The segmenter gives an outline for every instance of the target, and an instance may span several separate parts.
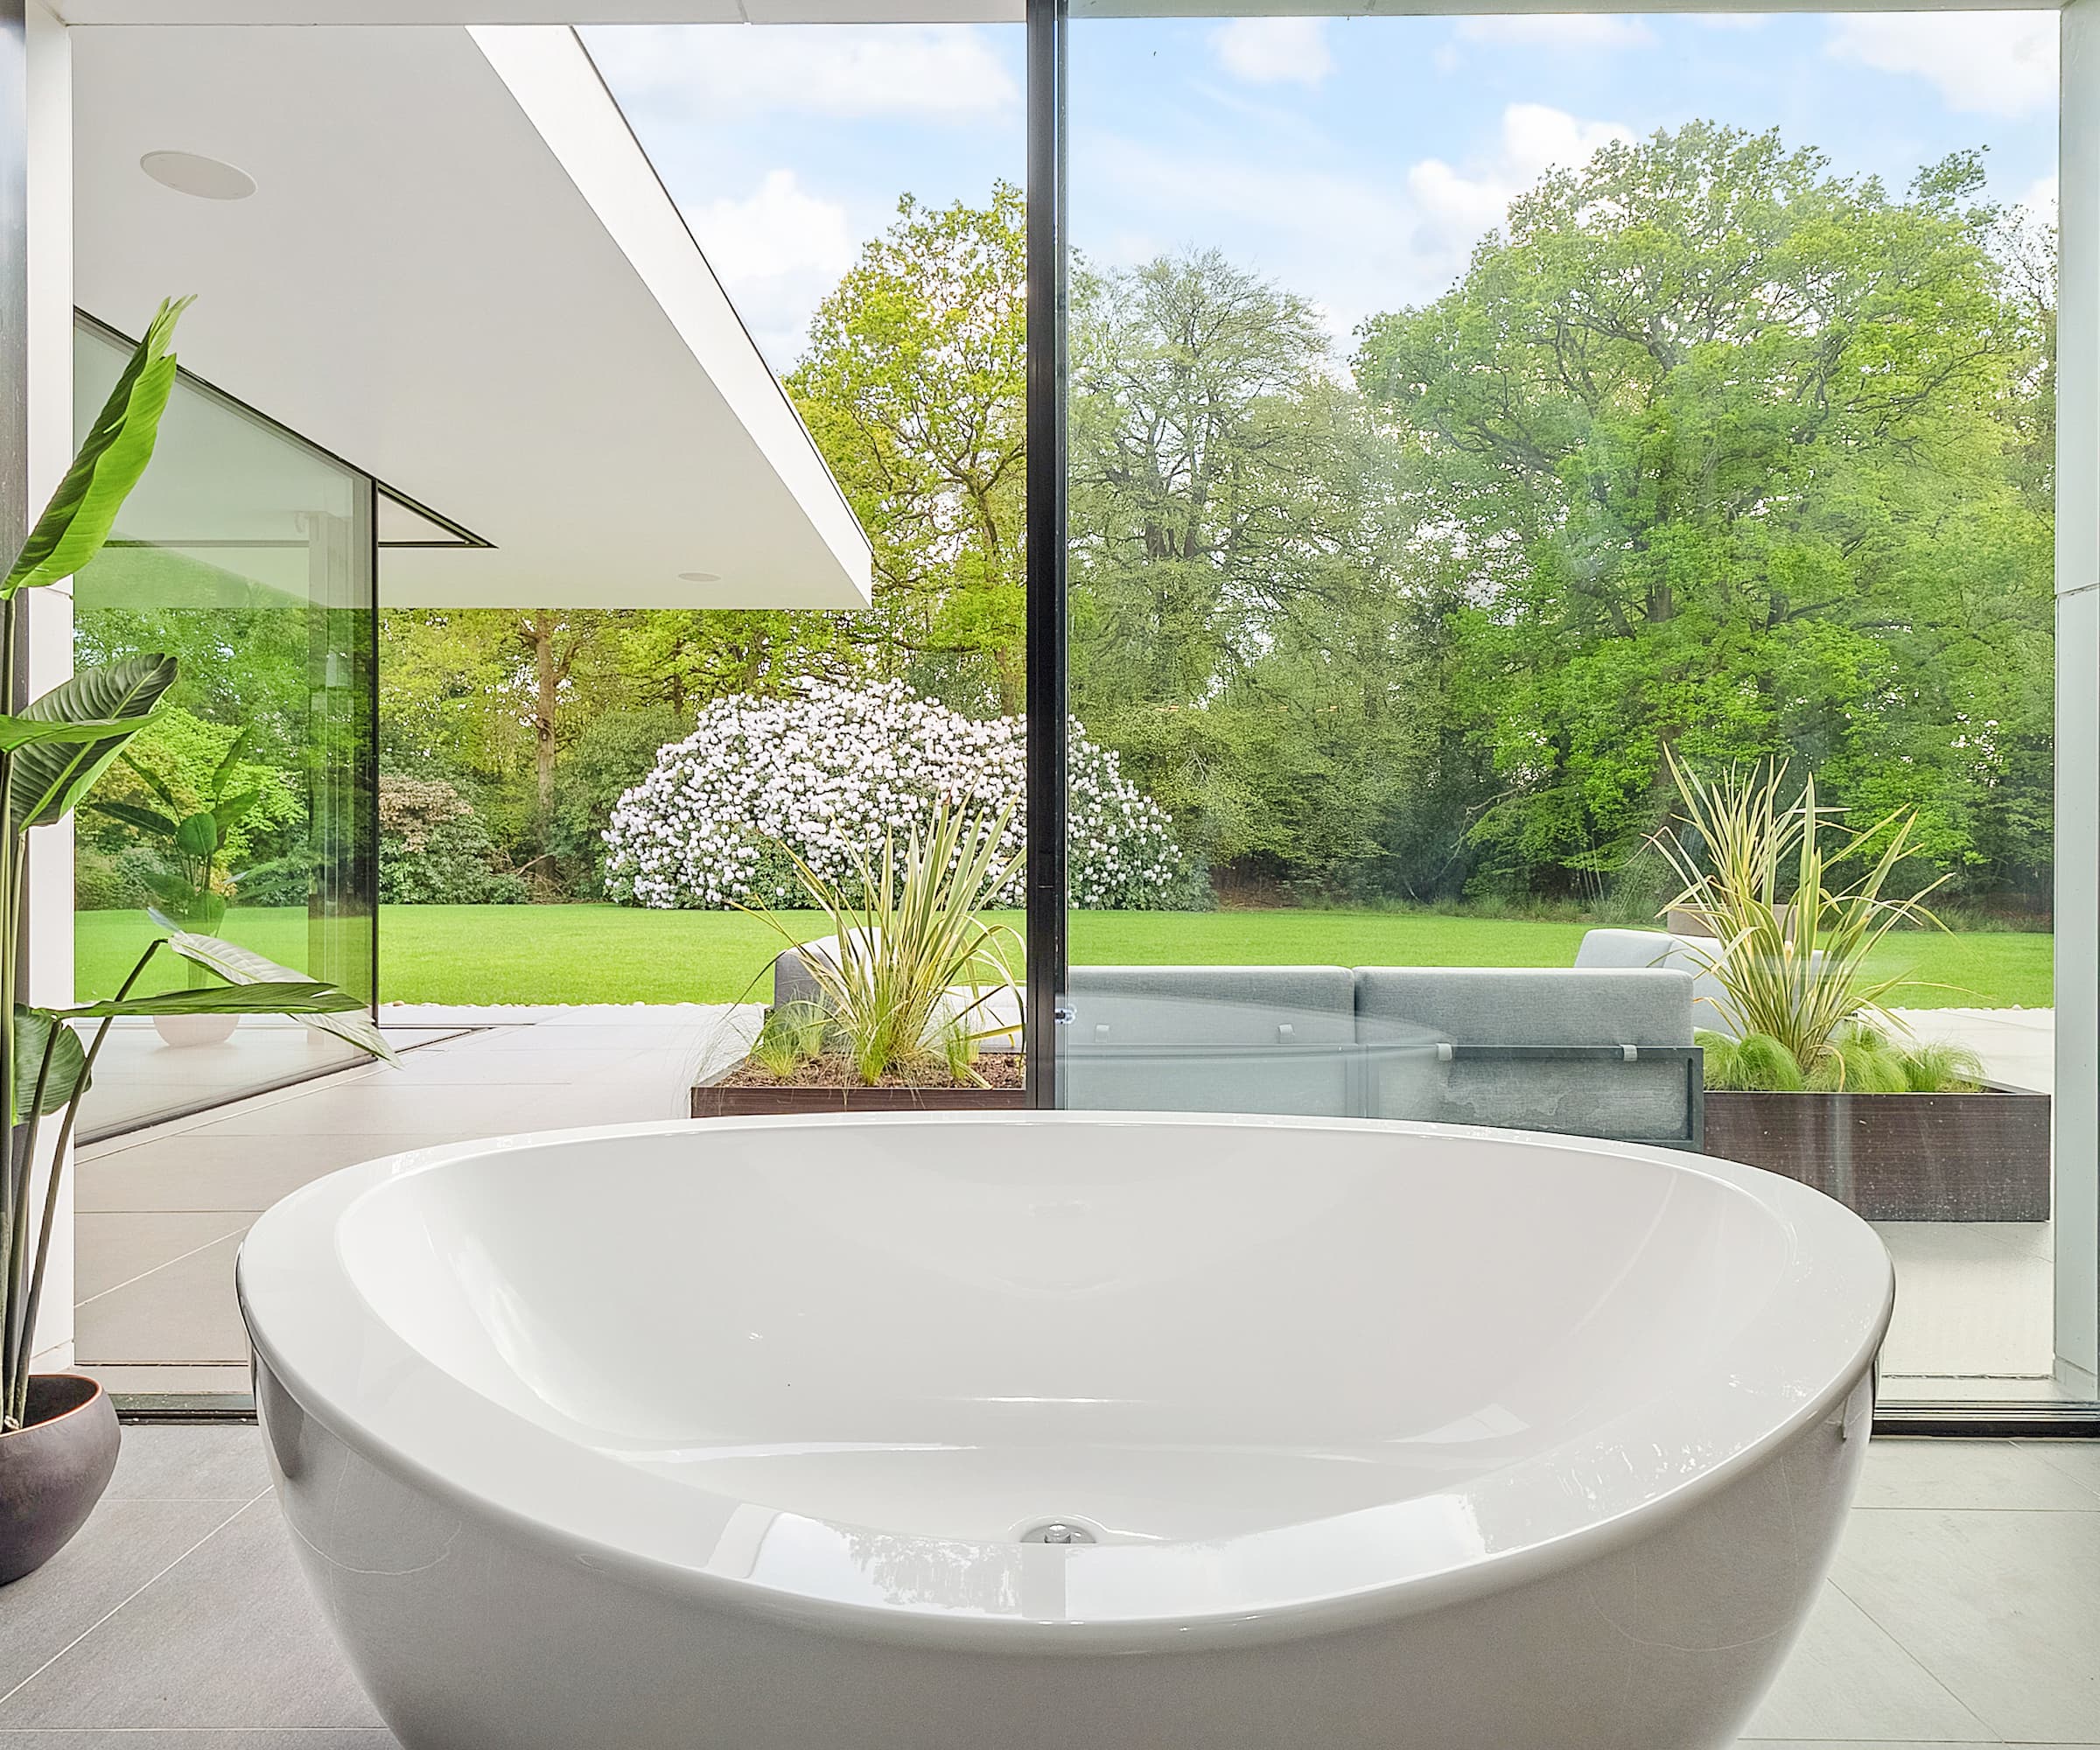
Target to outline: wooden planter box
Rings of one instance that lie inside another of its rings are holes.
[[[2044,1222],[2051,1214],[2050,1097],[2031,1093],[1850,1095],[1709,1091],[1704,1097],[1704,1144],[1707,1153],[1770,1170],[1823,1190],[1870,1221]]]
[[[941,1087],[724,1086],[718,1077],[694,1086],[690,1091],[690,1116],[696,1118],[834,1112],[985,1111],[1019,1110],[1026,1106],[1025,1089],[944,1086]],[[725,1076],[741,1066],[732,1065],[720,1073]]]

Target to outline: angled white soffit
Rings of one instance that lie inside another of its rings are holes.
[[[870,564],[864,536],[570,30],[528,27],[118,28],[73,32],[76,149],[76,302],[113,327],[135,333],[162,294],[198,293],[178,339],[183,363],[199,375],[494,544],[487,550],[398,549],[382,554],[382,598],[393,606],[858,606],[867,602]],[[237,165],[256,186],[247,200],[206,200],[171,191],[141,171],[142,156],[172,150]]]

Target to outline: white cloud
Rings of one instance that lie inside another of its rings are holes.
[[[2054,173],[2037,179],[2020,198],[2020,203],[2032,210],[2038,219],[2051,224],[2056,223],[2060,194],[2060,177]]]
[[[2058,90],[2058,19],[2055,13],[1858,14],[1836,21],[1826,46],[1830,56],[1883,72],[1922,77],[1936,86],[1950,110],[2016,120],[2044,112],[2055,102]]]
[[[585,39],[610,88],[623,103],[668,101],[715,113],[794,112],[851,119],[903,116],[969,121],[1018,108],[1021,94],[1015,78],[983,32],[968,25],[775,26],[704,24],[604,27],[585,31]]]
[[[1515,14],[1466,18],[1458,22],[1457,33],[1465,41],[1485,44],[1601,49],[1642,46],[1654,42],[1654,33],[1639,19],[1592,14]]]
[[[1494,144],[1460,163],[1422,159],[1396,179],[1278,167],[1255,160],[1234,164],[1194,159],[1139,140],[1089,135],[1085,149],[1100,157],[1096,169],[1146,191],[1148,208],[1174,211],[1195,234],[1215,238],[1232,259],[1317,297],[1335,335],[1345,338],[1365,314],[1433,298],[1449,287],[1482,234],[1502,222],[1508,204],[1551,165],[1578,165],[1608,141],[1631,139],[1631,130],[1617,123],[1586,121],[1538,104],[1517,104],[1506,108]],[[1134,264],[1154,251],[1147,246],[1104,255],[1111,264]]]
[[[1222,68],[1234,76],[1252,84],[1295,83],[1316,87],[1334,70],[1335,64],[1326,38],[1326,20],[1316,18],[1249,18],[1232,20],[1211,33],[1210,42]]]
[[[1502,221],[1509,203],[1551,167],[1578,167],[1607,143],[1633,139],[1632,130],[1618,123],[1581,121],[1565,112],[1539,104],[1514,104],[1504,111],[1497,149],[1459,168],[1438,158],[1422,160],[1407,172],[1407,186],[1418,209],[1416,252],[1425,261],[1447,263],[1450,273],[1461,267],[1475,240]]]
[[[811,312],[857,257],[858,242],[844,206],[808,193],[791,169],[769,170],[754,192],[743,200],[719,198],[687,212],[696,236],[728,294],[770,362],[782,369],[799,354]]]

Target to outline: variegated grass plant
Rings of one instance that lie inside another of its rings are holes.
[[[1892,931],[1946,928],[1923,902],[1945,877],[1903,897],[1886,891],[1897,867],[1917,846],[1915,809],[1898,809],[1859,829],[1841,823],[1840,810],[1820,802],[1812,775],[1790,802],[1784,761],[1709,782],[1672,753],[1669,765],[1681,800],[1681,816],[1654,840],[1684,886],[1670,906],[1704,919],[1714,945],[1688,941],[1689,952],[1720,987],[1739,1035],[1704,1034],[1709,1086],[1781,1091],[1900,1092],[1975,1085],[1983,1074],[1974,1054],[1957,1047],[1919,1043],[1886,1007],[1886,998],[1906,979],[1869,971],[1869,962]]]
[[[858,1081],[871,1086],[894,1074],[984,1086],[975,1064],[982,1046],[1014,1030],[990,1012],[996,993],[1013,986],[1008,962],[1021,959],[1021,939],[1010,925],[987,923],[977,914],[1013,876],[1024,853],[1001,850],[1012,808],[990,816],[942,800],[922,831],[914,825],[900,845],[895,831],[886,834],[878,857],[855,852],[852,879],[837,881],[790,853],[803,894],[832,927],[832,953],[803,953],[803,964],[819,990],[816,1002],[781,1004],[768,1019],[751,1051],[756,1063],[783,1079],[821,1054],[843,1054]],[[754,910],[791,948],[805,947],[790,925],[770,911]]]

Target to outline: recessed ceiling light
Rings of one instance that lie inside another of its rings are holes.
[[[696,570],[678,573],[680,580],[695,584],[710,584],[720,580],[718,575],[710,572]]]
[[[200,198],[218,200],[234,200],[247,198],[257,192],[256,179],[234,165],[200,154],[177,150],[156,150],[142,156],[140,166],[153,179],[175,191]]]

